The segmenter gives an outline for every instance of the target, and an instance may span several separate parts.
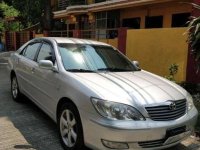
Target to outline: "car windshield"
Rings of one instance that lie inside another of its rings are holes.
[[[76,72],[92,72],[103,71],[118,72],[131,71],[135,71],[137,70],[131,62],[124,56],[118,51],[109,46],[96,45],[82,44],[65,44],[67,43],[61,44],[61,42],[58,46],[62,58],[63,64],[64,66],[67,71]]]

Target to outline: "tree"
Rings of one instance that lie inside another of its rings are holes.
[[[53,16],[51,8],[51,1],[49,0],[45,0],[44,4],[45,4],[44,10],[41,18],[41,23],[43,30],[51,30],[52,28],[52,24]]]
[[[6,30],[14,31],[18,29],[19,28],[19,24],[17,22],[9,23],[5,22],[5,19],[11,17],[17,17],[19,15],[19,11],[18,11],[13,7],[8,5],[4,2],[1,2],[0,4],[1,20],[3,21],[0,21],[0,32],[2,32]]]
[[[31,26],[40,22],[43,29],[46,30],[50,30],[52,25],[52,19],[53,15],[51,11],[51,1],[49,0],[7,0],[8,4],[11,5],[21,13],[19,15],[21,19],[22,28],[26,28]]]
[[[22,27],[22,28],[26,28],[31,26],[39,22],[40,22],[41,18],[41,15],[43,11],[46,4],[45,3],[46,0],[12,0],[12,6],[19,11],[20,11],[20,15],[19,13],[20,18],[22,18],[21,22],[23,26]]]
[[[197,63],[198,68],[197,69],[197,73],[199,72],[200,68],[200,16],[196,17],[192,16],[190,21],[189,22],[189,27],[188,38],[188,42],[190,45],[192,49],[192,53],[195,57],[195,59]],[[195,8],[199,10],[200,10],[200,6],[196,4],[192,4],[194,8]]]

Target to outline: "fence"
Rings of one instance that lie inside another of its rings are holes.
[[[29,31],[15,32],[5,32],[5,43],[7,51],[12,51],[16,50],[25,43],[31,39],[37,37],[45,36],[50,37],[70,37],[79,38],[96,40],[105,42],[106,43],[110,44],[116,47],[118,47],[118,29],[98,29],[94,30],[75,30],[51,31],[45,31],[44,34],[37,35],[33,32]]]
[[[61,30],[63,31],[50,31],[46,32],[46,36],[53,37],[73,37],[73,30],[67,30],[69,31],[65,30]]]
[[[26,31],[22,31],[24,32],[5,32],[5,46],[7,51],[12,51],[16,50],[25,43],[31,39],[34,38],[34,32]]]
[[[85,39],[94,39],[98,40],[103,39],[113,39],[118,37],[118,30],[117,28],[115,29],[103,29],[87,30],[70,30],[66,31],[68,30],[56,31],[52,31],[46,32],[46,35],[50,37],[73,37]]]

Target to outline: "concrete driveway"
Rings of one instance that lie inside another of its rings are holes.
[[[9,74],[6,68],[6,61],[0,60],[0,150],[63,150],[60,144],[55,123],[37,107],[34,104],[27,100],[25,103],[20,104],[13,101],[11,97],[10,90]],[[200,143],[194,138],[189,138],[177,146],[173,148],[167,150],[200,150]]]

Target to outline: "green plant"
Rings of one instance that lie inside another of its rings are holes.
[[[169,68],[169,75],[168,75],[164,77],[171,81],[176,82],[174,76],[177,74],[178,70],[178,66],[179,68],[178,64],[174,64],[176,63],[172,64],[171,64]]]
[[[3,32],[7,30],[14,31],[15,31],[19,28],[19,24],[18,22],[14,22],[8,23],[5,21],[3,20],[10,17],[17,17],[19,15],[19,11],[18,11],[13,7],[8,5],[3,1],[4,2],[0,2],[0,10],[2,14],[3,19],[2,17],[0,23],[0,32]]]
[[[195,57],[195,59],[197,63],[197,73],[199,72],[200,68],[200,16],[196,17],[195,16],[191,16],[191,20],[189,22],[188,36],[188,40],[187,40],[189,44],[191,47],[192,51],[191,51],[192,53]],[[192,3],[193,7],[196,9],[200,11],[200,6],[196,4]]]

